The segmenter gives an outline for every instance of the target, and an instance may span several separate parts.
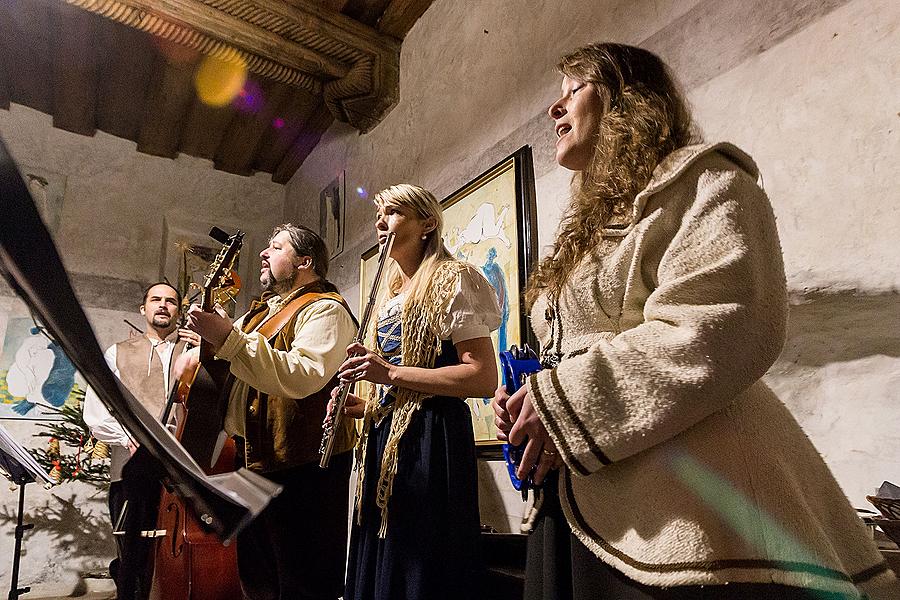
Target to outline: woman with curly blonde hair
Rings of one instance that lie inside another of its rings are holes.
[[[349,359],[340,367],[340,379],[346,382],[363,380],[373,383],[368,399],[349,394],[346,413],[363,419],[363,430],[357,453],[359,475],[354,523],[351,538],[345,600],[476,598],[479,581],[477,474],[472,421],[464,398],[489,396],[496,385],[497,366],[490,334],[501,320],[494,290],[473,265],[453,259],[442,242],[442,208],[432,193],[415,185],[399,184],[377,193],[375,200],[377,211],[376,231],[382,244],[390,231],[395,235],[386,274],[386,285],[367,347],[356,344],[348,348]]]
[[[772,209],[760,185],[758,168],[749,156],[731,144],[696,144],[685,103],[664,63],[649,51],[605,42],[579,49],[561,59],[562,95],[548,110],[556,131],[556,162],[574,172],[571,200],[550,255],[541,262],[525,293],[532,325],[541,342],[543,368],[510,397],[500,387],[492,402],[501,439],[527,444],[518,474],[543,484],[539,519],[529,541],[525,598],[694,599],[853,599],[875,594],[895,580],[832,475],[795,420],[760,379],[780,353],[785,338],[787,299],[781,252]]]

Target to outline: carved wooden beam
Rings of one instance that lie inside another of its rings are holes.
[[[251,72],[268,79],[304,89],[322,98],[335,118],[347,122],[364,132],[375,126],[398,101],[400,41],[314,3],[302,6],[280,0],[62,0],[67,3],[223,60],[243,62]]]

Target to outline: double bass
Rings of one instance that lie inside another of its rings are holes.
[[[225,544],[208,528],[173,490],[163,485],[159,507],[154,572],[150,594],[150,600],[230,600],[242,597],[239,580],[235,545]],[[208,476],[234,470],[235,444],[222,430],[227,391],[225,384],[229,368],[225,361],[216,360],[207,342],[202,341],[200,347],[200,361],[195,370],[183,374],[171,393],[163,418],[166,422],[173,406],[179,404],[182,408],[175,435]],[[240,230],[229,238],[211,265],[203,285],[200,307],[208,313],[225,294],[232,298],[236,291],[233,266],[242,244],[243,234]],[[216,237],[215,229],[209,235]]]

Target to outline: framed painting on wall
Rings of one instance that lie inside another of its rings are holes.
[[[46,421],[55,421],[64,419],[58,411],[66,404],[75,406],[83,399],[86,383],[58,344],[46,334],[45,329],[31,318],[9,318],[0,352],[0,419],[30,419]]]
[[[508,350],[511,345],[527,343],[532,347],[536,347],[522,302],[522,293],[537,253],[535,190],[531,148],[524,146],[511,155],[490,168],[443,200],[445,245],[454,257],[469,262],[478,268],[494,288],[501,312],[501,325],[491,336],[496,350]],[[491,398],[469,398],[467,402],[471,410],[475,440],[479,446],[498,446],[493,412],[489,405]]]
[[[444,242],[451,254],[476,266],[495,289],[501,312],[501,326],[491,334],[495,349],[507,349],[514,344],[528,343],[532,348],[536,347],[521,300],[524,286],[537,254],[535,191],[531,150],[529,146],[524,146],[442,200],[444,216]],[[489,398],[471,398],[466,400],[471,410],[475,439],[481,455],[489,455],[492,447],[499,448]],[[377,244],[362,254],[360,262],[360,315],[363,312],[377,267],[378,249]]]

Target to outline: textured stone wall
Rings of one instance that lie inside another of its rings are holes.
[[[401,180],[419,183],[444,196],[525,143],[534,147],[540,247],[550,244],[567,197],[570,174],[553,161],[554,136],[545,109],[557,97],[560,81],[553,68],[558,55],[584,43],[606,39],[640,45],[660,54],[680,77],[706,139],[735,141],[757,159],[778,218],[793,303],[789,336],[784,353],[767,377],[819,448],[854,505],[865,506],[864,496],[885,479],[900,480],[900,387],[897,380],[900,369],[900,253],[895,249],[900,220],[900,205],[893,180],[900,164],[900,99],[899,4],[890,0],[757,1],[715,0],[507,1],[468,3],[437,0],[409,34],[402,50],[401,102],[379,127],[363,137],[340,125],[333,126],[288,186],[286,213],[315,225],[318,193],[339,170],[345,169],[348,195],[346,250],[333,267],[334,279],[346,294],[357,297],[358,255],[373,244],[371,193]],[[514,528],[523,508],[498,464],[481,465],[482,519],[499,528]]]

